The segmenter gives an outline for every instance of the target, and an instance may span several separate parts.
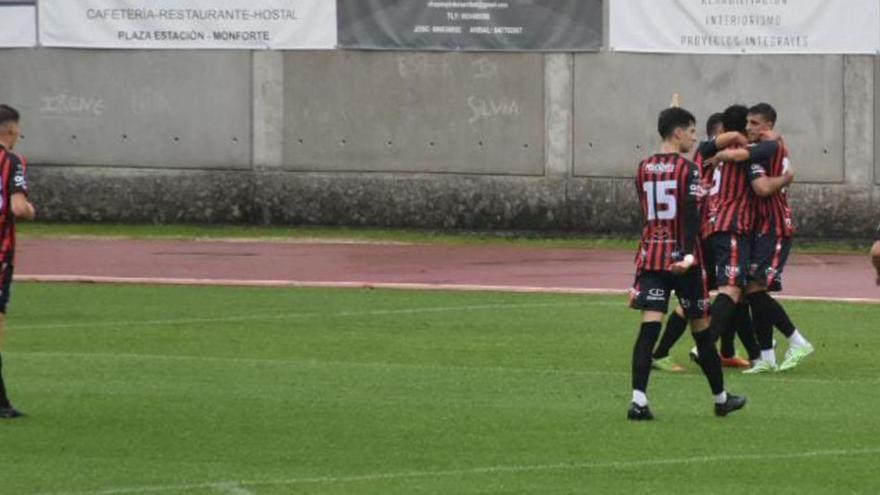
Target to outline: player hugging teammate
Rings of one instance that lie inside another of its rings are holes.
[[[744,406],[745,399],[725,393],[720,358],[714,343],[722,333],[731,336],[737,313],[753,315],[759,348],[744,338],[753,365],[744,372],[752,374],[793,368],[815,350],[791,322],[783,307],[767,292],[782,290],[782,275],[791,245],[794,228],[785,188],[793,179],[786,145],[773,129],[778,115],[771,106],[763,102],[750,108],[735,104],[722,113],[723,132],[701,144],[696,155],[697,165],[681,157],[692,150],[695,142],[694,119],[688,111],[674,107],[661,112],[658,125],[663,142],[661,152],[640,162],[636,182],[644,219],[642,238],[636,261],[636,279],[630,306],[642,310],[642,323],[633,353],[633,398],[627,418],[635,420],[651,419],[646,390],[654,351],[671,291],[675,291],[696,339],[697,362],[709,380],[715,399],[715,413],[723,416]],[[776,326],[791,342],[782,365],[777,367],[771,327]],[[707,313],[708,297],[695,296],[709,292],[707,277],[713,279],[719,293]],[[684,187],[677,178],[678,167],[688,168],[693,179]],[[693,217],[700,218],[699,235],[694,234]],[[701,215],[697,200],[705,194]]]
[[[704,225],[704,238],[711,245],[715,258],[715,272],[719,287],[719,294],[712,306],[712,331],[715,336],[728,331],[732,321],[732,306],[744,298],[750,307],[760,350],[760,358],[753,361],[752,367],[744,372],[748,374],[788,370],[799,364],[815,350],[793,324],[784,309],[768,292],[782,290],[782,275],[790,251],[794,227],[787,199],[787,186],[793,179],[787,147],[774,128],[778,114],[768,103],[760,103],[748,109],[740,105],[730,106],[724,113],[725,128],[742,133],[748,140],[748,146],[732,146],[719,150],[704,163],[713,168],[714,183],[709,196],[707,221]],[[776,326],[790,341],[783,363],[777,367],[772,335],[772,326]]]

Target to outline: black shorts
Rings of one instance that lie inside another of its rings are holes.
[[[753,238],[749,280],[757,282],[772,291],[780,291],[782,287],[782,277],[784,268],[792,246],[791,238],[780,237],[770,234],[756,234]]]
[[[13,267],[10,263],[5,263],[0,264],[0,313],[5,315],[10,296],[13,274]]]
[[[707,264],[707,271],[713,271],[718,286],[728,286],[745,287],[748,279],[751,255],[751,242],[750,237],[730,232],[718,232],[710,236],[707,241],[714,257],[713,266]]]
[[[715,259],[711,244],[705,239],[701,244],[703,266],[706,267],[707,284],[709,291],[716,290],[718,286],[715,274]]]
[[[631,295],[630,306],[635,309],[667,313],[671,294],[674,291],[688,319],[704,318],[709,316],[710,303],[705,269],[697,265],[681,276],[675,275],[668,271],[645,271],[637,274]]]

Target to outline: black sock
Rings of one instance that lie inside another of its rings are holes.
[[[662,328],[662,322],[642,322],[638,336],[633,350],[632,367],[632,386],[634,390],[639,390],[646,393],[649,375],[651,368],[652,352]]]
[[[706,376],[713,394],[717,395],[724,391],[724,383],[720,357],[714,345],[714,340],[708,330],[692,334],[697,345],[699,357],[697,361]]]
[[[5,386],[2,375],[2,355],[0,355],[0,408],[6,408],[11,407],[11,405],[6,394]]]
[[[737,308],[737,312],[735,316],[735,321],[736,331],[742,344],[745,348],[750,360],[755,360],[760,358],[760,347],[755,334],[755,329],[749,311],[749,305],[745,302],[741,302]]]
[[[733,323],[726,328],[722,329],[720,337],[720,357],[731,358],[735,356],[735,338],[738,328],[739,321],[738,320],[739,310],[738,307],[734,315]]]
[[[718,340],[723,331],[730,326],[736,307],[736,303],[727,295],[722,293],[717,296],[711,307],[711,324],[708,331],[712,337],[713,343]]]
[[[652,356],[656,359],[667,357],[670,353],[671,349],[683,334],[687,326],[687,320],[679,315],[674,311],[669,317],[667,321],[665,330]]]
[[[753,294],[749,294],[749,305],[752,309],[752,320],[755,324],[755,336],[758,340],[758,344],[764,352],[773,349],[773,324],[770,318],[770,311],[769,307],[773,300],[768,296],[766,292],[756,292]]]
[[[766,297],[770,300],[770,304],[768,306],[770,319],[773,325],[777,328],[788,338],[792,336],[796,329],[796,328],[790,319],[787,313],[778,301],[765,292]]]

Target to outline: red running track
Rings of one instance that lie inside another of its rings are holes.
[[[17,280],[45,280],[219,284],[284,286],[359,286],[507,290],[561,292],[613,292],[625,290],[632,284],[634,253],[619,251],[481,246],[456,246],[375,244],[82,239],[21,240],[17,251],[16,276]],[[850,255],[792,255],[785,273],[785,296],[828,299],[855,299],[880,303],[880,287],[876,287],[869,255],[860,256]]]

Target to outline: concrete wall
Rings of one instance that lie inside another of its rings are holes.
[[[636,162],[656,147],[656,114],[676,91],[701,120],[732,102],[771,101],[780,112],[779,128],[791,146],[799,181],[791,193],[802,234],[813,236],[867,236],[880,218],[880,167],[873,161],[880,141],[874,106],[880,95],[880,68],[870,56],[697,56],[602,53],[585,54],[361,52],[92,51],[39,49],[0,51],[0,99],[23,110],[25,137],[20,150],[30,157],[34,197],[44,219],[334,224],[463,228],[526,228],[635,233],[639,219],[631,179]]]
[[[25,116],[25,141],[21,147],[35,163],[143,168],[250,169],[251,93],[251,54],[246,52],[171,51],[137,52],[118,51],[12,50],[0,52],[0,99],[15,105]]]
[[[348,171],[517,175],[543,176],[543,62],[540,54],[511,54],[496,56],[467,53],[415,53],[338,51],[326,53],[292,52],[284,55],[285,94],[284,170],[305,171]]]
[[[776,126],[786,137],[800,181],[831,183],[843,181],[844,56],[818,56],[734,57],[601,53],[575,56],[575,176],[630,177],[637,162],[657,144],[656,115],[669,103],[671,94],[679,92],[684,106],[699,116],[701,132],[707,117],[733,103],[742,102],[748,105],[763,101],[771,102],[780,115]],[[633,167],[621,168],[621,159],[627,160]],[[613,74],[613,77],[596,77],[600,74]]]

